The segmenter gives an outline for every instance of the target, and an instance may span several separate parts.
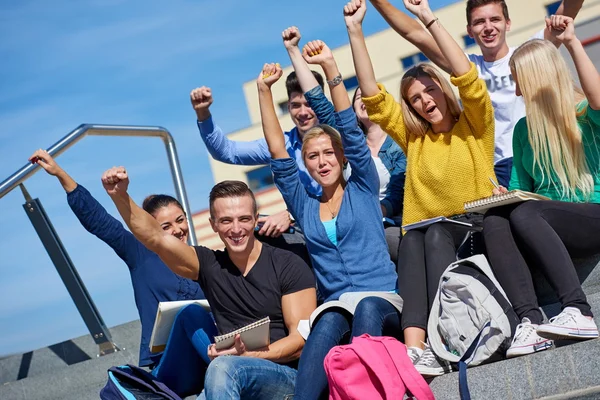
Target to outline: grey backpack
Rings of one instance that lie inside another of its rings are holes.
[[[431,348],[437,356],[452,363],[458,364],[460,374],[461,398],[469,398],[466,380],[466,368],[488,361],[504,358],[506,351],[509,347],[519,321],[505,293],[496,279],[484,255],[476,255],[451,264],[445,271],[440,279],[437,293],[428,322],[428,335]],[[461,395],[466,391],[466,396]]]

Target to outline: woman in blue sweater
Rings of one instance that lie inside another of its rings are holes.
[[[57,177],[67,194],[68,204],[85,229],[110,246],[129,268],[136,306],[138,310],[142,327],[139,360],[139,366],[154,368],[153,372],[155,376],[179,394],[186,395],[200,392],[204,367],[209,363],[207,348],[216,332],[216,328],[211,316],[198,305],[189,306],[181,311],[171,332],[166,353],[151,353],[149,345],[159,302],[168,301],[203,299],[204,295],[197,282],[176,275],[165,265],[157,255],[146,248],[117,220],[109,214],[95,198],[81,185],[76,183],[54,160],[45,150],[38,150],[30,157],[30,161],[39,165],[50,175]],[[187,241],[189,227],[180,203],[173,197],[165,195],[153,195],[146,198],[143,207],[160,222],[163,229],[184,242]],[[201,356],[188,357],[187,355],[197,353]]]
[[[316,277],[319,293],[325,301],[336,300],[346,292],[372,292],[358,303],[353,318],[336,308],[329,309],[314,322],[300,359],[294,399],[316,399],[327,395],[327,380],[323,365],[325,356],[331,348],[353,337],[366,333],[379,337],[385,332],[392,335],[399,331],[401,300],[395,292],[397,277],[395,268],[389,257],[382,222],[382,213],[379,201],[379,182],[376,168],[341,79],[333,79],[340,74],[334,63],[325,69],[335,109],[335,125],[340,129],[341,134],[329,125],[321,125],[310,130],[304,136],[302,151],[304,163],[310,174],[322,187],[322,196],[309,194],[299,180],[296,163],[285,150],[284,137],[273,106],[271,87],[282,75],[282,69],[276,64],[266,64],[257,81],[263,129],[272,158],[271,165],[275,181],[290,211],[303,230]],[[313,88],[317,83],[305,62],[294,64],[299,81]],[[284,33],[284,43],[290,52],[299,51],[297,47],[299,36]],[[347,158],[353,171],[347,182],[343,176],[342,167]]]

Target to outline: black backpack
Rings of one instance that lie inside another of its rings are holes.
[[[147,400],[183,400],[164,384],[156,379],[153,375],[141,368],[129,364],[123,366],[111,367],[108,371],[108,380],[105,386],[100,392],[100,399],[105,400],[130,400],[134,399]]]

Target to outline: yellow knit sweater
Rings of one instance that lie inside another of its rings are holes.
[[[407,164],[403,216],[403,225],[438,216],[450,216],[464,213],[464,203],[491,195],[493,187],[489,179],[491,176],[495,181],[494,164],[494,116],[492,104],[484,81],[478,78],[477,71],[473,63],[469,72],[459,77],[451,77],[451,83],[458,87],[463,109],[457,122],[449,132],[436,134],[430,128],[425,136],[418,136],[406,131],[401,107],[385,89],[383,85],[379,84],[380,92],[374,96],[362,98],[370,120],[376,123],[400,145],[407,157]]]

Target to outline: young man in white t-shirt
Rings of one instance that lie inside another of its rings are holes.
[[[509,60],[515,48],[509,47],[506,41],[506,32],[510,31],[511,25],[507,6],[504,0],[466,0],[467,32],[480,48],[482,55],[466,54],[477,67],[480,77],[486,82],[495,112],[495,170],[498,181],[503,186],[508,187],[512,165],[512,138],[513,128],[517,121],[526,115],[523,101],[515,95],[515,86],[509,66]],[[440,68],[450,73],[447,62],[431,36],[420,23],[395,7],[387,0],[371,0],[371,2],[393,29],[415,46]],[[556,12],[575,18],[585,0],[564,0]],[[533,38],[550,39],[550,35],[544,30],[536,34]]]

